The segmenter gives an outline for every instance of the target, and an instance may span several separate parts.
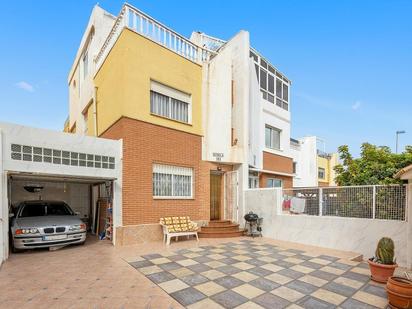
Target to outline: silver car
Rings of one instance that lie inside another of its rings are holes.
[[[28,249],[50,247],[58,247],[70,244],[81,244],[85,242],[86,236],[86,225],[72,210],[64,201],[47,201],[39,200],[37,201],[27,201],[20,203],[16,209],[15,214],[11,215],[11,223],[12,245],[15,252],[21,249]]]

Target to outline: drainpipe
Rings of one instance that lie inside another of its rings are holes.
[[[97,116],[97,91],[98,87],[94,87],[93,96],[93,106],[94,124],[94,128],[95,136],[98,137],[98,133]]]

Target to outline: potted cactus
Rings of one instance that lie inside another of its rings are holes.
[[[389,277],[393,276],[394,271],[397,266],[396,261],[394,257],[394,243],[392,239],[387,237],[384,237],[379,240],[375,253],[375,257],[370,258],[368,261],[371,273],[371,279],[377,282],[383,283],[387,282]]]

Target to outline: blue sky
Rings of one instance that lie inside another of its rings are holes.
[[[241,29],[248,30],[251,36],[252,45],[293,81],[291,92],[292,136],[316,135],[326,140],[326,149],[333,152],[340,144],[348,144],[355,154],[359,153],[360,144],[367,141],[379,145],[387,145],[394,148],[396,130],[402,129],[408,131],[400,139],[400,147],[412,142],[412,1],[405,0],[381,1],[376,0],[350,1],[256,1],[252,2],[211,0],[206,2],[186,1],[145,1],[129,0],[132,4],[184,35],[189,36],[192,30],[199,30],[220,38],[228,39]],[[95,1],[82,0],[74,1],[2,1],[0,7],[3,14],[0,25],[3,30],[0,54],[0,121],[5,121],[60,130],[68,113],[67,76]],[[122,1],[100,1],[100,6],[117,16],[122,5]]]

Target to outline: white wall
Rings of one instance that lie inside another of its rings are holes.
[[[69,108],[70,128],[76,121],[76,133],[83,134],[86,124],[82,112],[89,103],[93,99],[94,85],[93,79],[94,75],[94,59],[100,50],[112,28],[115,20],[115,17],[97,5],[95,5],[91,14],[89,21],[82,38],[78,50],[68,77],[69,97]],[[84,78],[83,72],[84,72],[82,59],[86,48],[88,51],[88,75]],[[92,39],[89,43],[89,39],[91,31],[95,31]],[[76,82],[76,86],[74,89],[72,82],[74,79]],[[93,117],[93,115],[88,115],[89,117]]]
[[[209,161],[218,161],[230,163],[246,163],[248,142],[248,111],[249,89],[249,55],[249,35],[246,31],[241,31],[224,45],[216,56],[211,59],[210,62],[203,65],[203,75],[204,77],[203,86],[203,125],[205,133],[203,140],[203,160]],[[232,147],[231,133],[232,127],[234,130],[234,135],[238,141],[236,145]],[[232,109],[232,79],[234,84],[234,103]],[[224,155],[217,160],[216,153]]]
[[[318,186],[317,169],[317,155],[316,136],[310,136],[308,137],[304,137],[299,139],[300,145],[299,150],[291,149],[291,154],[293,158],[293,161],[297,162],[297,171],[296,175],[293,180],[293,187],[314,187]]]
[[[113,204],[114,210],[113,219],[114,227],[122,226],[122,212],[121,208],[122,202],[122,141],[111,140],[107,139],[83,136],[48,130],[29,127],[6,123],[0,123],[0,130],[2,133],[0,152],[0,174],[2,178],[1,195],[1,202],[3,230],[3,240],[6,244],[3,247],[7,249],[8,243],[7,239],[8,221],[7,173],[26,173],[61,176],[80,177],[85,177],[93,179],[114,179],[114,189]],[[99,155],[111,156],[115,158],[115,169],[91,168],[47,163],[15,160],[11,159],[11,144],[25,145],[56,149]],[[8,250],[1,252],[0,260],[7,258]]]
[[[303,215],[292,215],[280,214],[281,200],[282,191],[279,189],[255,189],[245,191],[245,202],[247,211],[253,211],[263,218],[263,235],[270,238],[287,241],[341,250],[350,251],[362,254],[365,259],[373,256],[376,248],[377,243],[381,237],[391,237],[395,243],[395,252],[398,264],[402,266],[411,265],[411,261],[407,261],[408,248],[411,248],[407,238],[408,222],[403,221],[332,217],[323,217]]]
[[[11,186],[9,200],[14,206],[23,201],[34,200],[60,200],[66,202],[71,207],[74,212],[79,212],[81,218],[89,217],[89,211],[91,203],[90,198],[90,185],[88,184],[60,182],[50,182],[26,180],[13,180]],[[31,193],[24,189],[24,186],[32,184],[43,186],[42,192],[35,193]]]

